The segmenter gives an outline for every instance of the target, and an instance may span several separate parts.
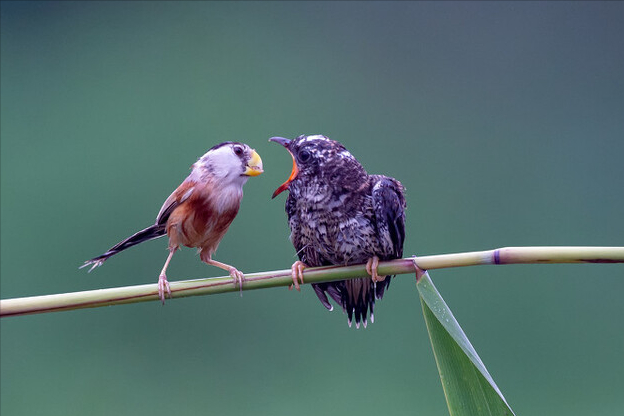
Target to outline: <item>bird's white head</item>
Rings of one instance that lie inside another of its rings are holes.
[[[252,176],[259,176],[263,171],[262,160],[256,151],[245,144],[237,142],[224,142],[213,147],[198,160],[193,166],[191,175],[191,179],[199,182],[214,181],[221,185],[231,185],[236,184],[242,187],[247,180]]]

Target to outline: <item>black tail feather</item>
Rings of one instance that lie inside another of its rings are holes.
[[[82,268],[93,265],[89,270],[89,272],[95,268],[102,265],[105,260],[114,255],[133,246],[143,242],[162,237],[166,234],[166,230],[164,224],[156,224],[136,233],[120,242],[101,255],[87,261],[79,268]]]
[[[349,327],[354,320],[357,328],[362,324],[366,327],[369,315],[372,323],[374,319],[374,309],[375,301],[381,299],[385,291],[390,286],[390,281],[393,276],[386,276],[385,280],[374,284],[371,278],[361,278],[361,285],[368,285],[368,288],[361,288],[357,294],[350,293],[351,290],[346,283],[347,281],[340,281],[312,284],[315,292],[325,307],[329,310],[333,309],[328,300],[327,293],[337,303],[342,307],[343,311],[347,314]]]

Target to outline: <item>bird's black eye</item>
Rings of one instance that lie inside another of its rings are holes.
[[[240,146],[235,146],[233,149],[235,154],[238,156],[242,156],[244,152],[243,148]]]
[[[300,161],[304,163],[310,160],[311,156],[311,153],[307,150],[303,149],[305,150],[300,151],[298,155]]]

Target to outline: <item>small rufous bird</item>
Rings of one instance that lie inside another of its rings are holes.
[[[377,269],[380,260],[402,258],[405,233],[405,207],[404,188],[400,182],[393,178],[380,175],[369,175],[352,154],[340,143],[321,135],[300,136],[293,140],[274,136],[269,140],[279,143],[289,151],[293,160],[293,167],[290,178],[274,192],[273,198],[288,188],[289,195],[286,201],[286,211],[291,232],[290,238],[300,259],[292,267],[293,286],[299,291],[299,283],[303,283],[303,269],[307,266],[346,265],[366,263],[366,268],[371,277],[317,284],[312,285],[322,304],[329,310],[334,309],[328,300],[327,293],[347,312],[349,327],[354,319],[358,329],[361,321],[366,327],[368,313],[374,322],[373,310],[376,299],[381,299],[390,282],[390,276],[378,276]]]
[[[243,186],[251,176],[260,175],[263,171],[261,157],[246,144],[235,142],[224,142],[213,147],[192,165],[191,173],[165,201],[156,218],[155,224],[140,231],[120,242],[101,255],[85,262],[80,268],[92,265],[90,271],[99,266],[111,256],[140,243],[167,235],[169,239],[169,254],[158,279],[158,292],[160,299],[164,304],[165,294],[172,295],[166,276],[166,270],[173,255],[180,245],[197,248],[202,261],[227,271],[240,287],[244,278],[243,274],[235,267],[213,260],[212,256],[238,212],[243,194]]]

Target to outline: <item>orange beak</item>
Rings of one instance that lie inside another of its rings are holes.
[[[272,141],[280,144],[286,148],[289,152],[293,160],[293,166],[292,171],[288,179],[273,192],[272,198],[274,198],[289,187],[290,182],[295,179],[299,171],[296,163],[294,155],[290,152],[289,147],[291,141],[288,139],[280,137],[273,137],[268,141]]]

